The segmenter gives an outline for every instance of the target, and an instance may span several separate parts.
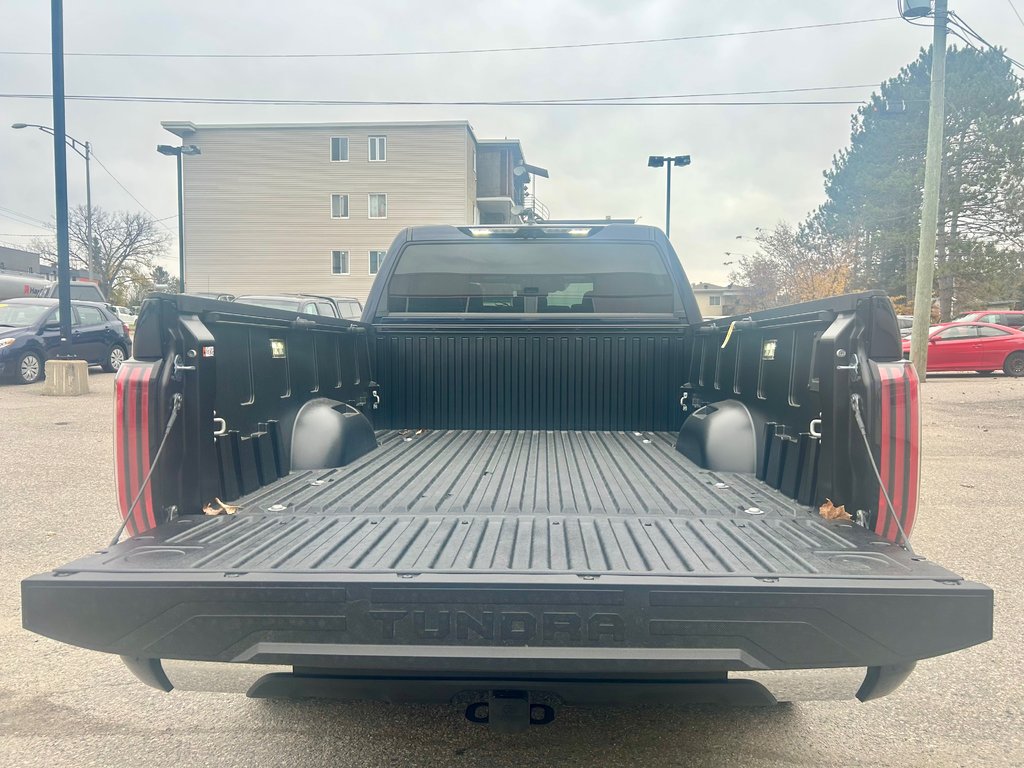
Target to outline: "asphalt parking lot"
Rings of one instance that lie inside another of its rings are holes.
[[[750,709],[702,707],[564,710],[554,724],[508,737],[468,723],[452,708],[312,702],[280,703],[213,694],[163,694],[139,684],[116,658],[63,646],[20,629],[19,580],[102,546],[116,530],[112,458],[112,374],[93,373],[89,396],[56,400],[41,396],[38,387],[0,386],[0,649],[0,765],[7,766],[397,766],[426,766],[825,765],[963,766],[1024,764],[1024,564],[1024,379],[935,374],[924,388],[925,455],[922,503],[914,536],[916,550],[969,578],[990,584],[996,593],[994,642],[922,664],[894,695],[868,705],[851,702]]]

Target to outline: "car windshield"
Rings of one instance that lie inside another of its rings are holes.
[[[0,303],[0,326],[11,327],[19,327],[32,325],[40,320],[52,307],[44,305],[28,304]]]
[[[401,253],[388,287],[387,310],[389,314],[517,313],[670,314],[681,308],[664,259],[656,246],[633,243],[551,242],[547,243],[493,240],[484,242],[408,245]]]
[[[255,296],[253,297],[241,297],[236,300],[237,302],[252,305],[289,311],[298,311],[300,303],[298,299],[286,298],[260,297]]]

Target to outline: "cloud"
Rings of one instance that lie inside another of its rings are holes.
[[[637,216],[660,227],[664,220],[664,173],[645,166],[650,153],[689,153],[694,162],[673,176],[673,238],[692,279],[724,279],[724,251],[736,249],[735,236],[782,219],[798,221],[822,200],[822,172],[848,137],[851,106],[691,107],[358,107],[256,107],[68,102],[68,133],[92,142],[98,155],[128,188],[160,218],[176,212],[174,162],[155,153],[155,144],[173,139],[159,127],[160,120],[183,119],[198,122],[319,122],[357,120],[469,119],[480,137],[519,137],[530,162],[550,168],[551,180],[541,180],[537,195],[557,217]],[[854,26],[651,45],[466,56],[313,60],[66,59],[68,93],[358,99],[493,99],[665,94],[874,83],[891,76],[929,42],[928,31],[894,21]],[[288,2],[143,3],[66,4],[66,49],[165,52],[332,52],[510,46],[711,33],[894,15],[892,0],[852,4],[838,0],[747,1],[521,2],[508,6],[460,0],[434,4],[410,0],[328,4],[312,0]],[[52,146],[44,135],[0,128],[0,204],[40,219],[53,216]],[[0,49],[48,50],[49,20],[45,4],[6,1]],[[963,0],[958,11],[991,40],[1021,48],[1022,31],[1003,4]],[[47,57],[0,57],[6,92],[49,92]],[[6,121],[51,122],[49,102],[2,100]],[[138,207],[99,169],[94,168],[94,200],[107,208]],[[84,173],[76,157],[68,158],[72,203],[84,200]],[[807,100],[867,97],[867,89],[799,95]],[[4,220],[0,232],[32,231]]]

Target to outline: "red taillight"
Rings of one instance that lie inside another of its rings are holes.
[[[122,322],[123,329],[126,336],[130,336],[130,329],[127,323]]]
[[[134,363],[123,364],[117,374],[115,385],[115,466],[117,499],[122,519],[127,517],[128,510],[138,493],[150,465],[150,383],[155,365]],[[126,527],[129,535],[133,536],[155,527],[155,519],[151,488],[148,484]]]
[[[901,540],[894,516],[899,519],[905,533],[909,536],[915,520],[919,494],[920,470],[920,426],[919,381],[915,369],[908,363],[878,364],[880,379],[879,436],[879,467],[881,478],[892,501],[893,509],[889,510],[884,494],[879,488],[878,501],[878,514],[874,531],[893,542]]]

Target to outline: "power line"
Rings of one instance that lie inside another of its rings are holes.
[[[0,216],[16,222],[45,229],[50,229],[50,225],[46,222],[29,215],[21,213],[12,209],[0,205]]]
[[[1024,19],[1018,11],[1014,4],[1013,0],[1007,0],[1007,1],[1011,8],[1014,14],[1020,22],[1023,27],[1024,25]]]
[[[149,214],[151,218],[162,226],[170,233],[175,234],[172,230],[138,199],[105,165],[96,154],[94,149],[91,154],[92,159],[117,183],[119,187],[145,211]]]
[[[529,107],[580,106],[767,106],[798,105],[863,105],[865,100],[827,100],[666,101],[673,98],[707,98],[713,94],[690,94],[679,96],[665,96],[645,97],[610,97],[552,100],[467,100],[453,101],[411,100],[337,100],[315,99],[272,99],[113,95],[66,95],[66,101],[81,101],[125,103],[168,103],[214,105],[345,106],[463,106]],[[0,99],[51,99],[51,94],[11,93],[0,93]],[[752,95],[757,92],[745,92]]]
[[[948,15],[951,22],[955,27],[966,34],[971,36],[979,42],[1008,61],[1012,65],[1024,71],[1024,64],[1004,52],[990,43],[978,33],[965,21],[959,15],[951,10]],[[971,45],[969,41],[967,45]]]
[[[511,53],[653,44],[723,38],[856,25],[895,20],[900,17],[889,16],[834,22],[740,31],[639,39],[508,47],[430,50],[335,53],[239,53],[161,53],[139,52],[67,52],[64,56],[73,57],[205,59],[302,59],[442,56],[493,53]],[[20,51],[2,50],[0,55],[50,56],[48,51]]]
[[[778,89],[722,92],[713,92],[663,95],[600,97],[588,97],[553,99],[544,99],[530,100],[530,103],[545,104],[573,103],[615,101],[631,101],[660,100],[678,98],[704,98],[730,96],[765,95],[813,92],[820,91],[843,90],[875,87],[877,83],[862,84]]]

